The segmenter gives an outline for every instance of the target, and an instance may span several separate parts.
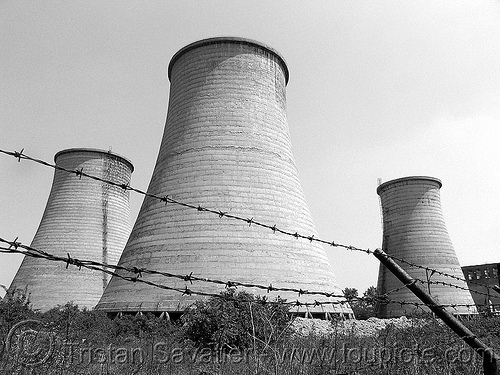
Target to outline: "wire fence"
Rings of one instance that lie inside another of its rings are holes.
[[[122,265],[113,265],[86,259],[73,258],[68,252],[66,257],[57,256],[18,242],[17,238],[12,242],[0,237],[0,242],[9,246],[0,248],[0,253],[18,253],[27,256],[65,263],[67,268],[72,265],[80,269],[85,268],[96,271],[100,271],[127,281],[143,283],[158,288],[175,291],[185,295],[196,295],[208,297],[224,298],[220,294],[198,291],[187,287],[183,288],[176,288],[144,279],[142,275],[157,275],[169,278],[177,278],[193,285],[193,281],[220,285],[226,288],[235,288],[240,287],[258,289],[268,292],[289,292],[296,293],[299,298],[304,295],[319,295],[325,297],[342,299],[338,301],[328,301],[300,302],[299,300],[283,302],[274,302],[264,299],[261,303],[281,303],[296,306],[346,305],[354,301],[389,304],[409,305],[416,307],[429,306],[426,304],[414,301],[390,300],[388,295],[404,289],[409,285],[404,284],[383,294],[366,297],[354,297],[347,299],[344,294],[339,294],[323,291],[311,291],[300,288],[288,288],[244,282],[232,280],[221,280],[198,276],[192,273],[184,275],[137,267],[126,267]],[[470,309],[474,308],[477,304],[460,304],[439,304],[440,307],[448,308],[466,307]],[[423,285],[433,284],[457,287],[452,284],[434,281],[426,281],[416,278],[415,281]],[[125,271],[135,276],[127,276],[115,271]],[[465,290],[483,295],[484,293],[459,287]]]
[[[200,212],[207,212],[216,215],[220,218],[227,218],[246,222],[249,226],[253,225],[268,229],[274,233],[278,233],[298,239],[302,239],[338,248],[342,248],[348,250],[362,252],[368,254],[373,254],[373,250],[358,247],[316,237],[314,234],[305,234],[280,228],[275,224],[264,223],[256,219],[234,214],[218,209],[212,209],[199,205],[193,205],[177,200],[170,196],[159,196],[133,187],[128,184],[123,184],[117,183],[111,180],[85,173],[83,169],[71,170],[24,154],[24,148],[20,151],[7,151],[0,148],[0,153],[14,157],[20,162],[22,160],[27,160],[58,170],[74,174],[80,178],[85,177],[110,185],[161,201],[167,204],[174,204]],[[405,264],[411,267],[420,269],[463,282],[480,286],[490,290],[491,286],[454,275],[432,268],[414,263],[393,255],[388,254],[386,255],[394,260]],[[454,287],[460,288],[458,285]]]
[[[118,277],[131,282],[140,282],[164,289],[177,291],[185,295],[195,294],[205,296],[213,296],[217,294],[191,290],[187,286],[183,289],[175,288],[162,284],[157,284],[142,278],[142,274],[148,274],[180,279],[190,283],[194,281],[202,281],[222,285],[226,287],[241,287],[258,289],[268,292],[292,292],[297,293],[299,298],[303,295],[320,295],[326,297],[343,299],[345,296],[327,291],[311,291],[300,288],[278,288],[272,285],[261,285],[237,281],[217,280],[191,274],[187,275],[178,275],[162,271],[146,269],[135,266],[131,267],[115,266],[88,260],[73,259],[69,253],[65,259],[18,243],[16,238],[13,242],[1,238],[0,241],[8,244],[9,248],[1,248],[0,252],[19,252],[31,257],[41,257],[49,260],[64,261],[68,265],[73,265],[101,271],[107,274]],[[221,218],[226,218],[246,222],[249,226],[254,225],[291,237],[347,250],[373,254],[372,250],[339,243],[332,240],[326,240],[317,237],[280,228],[258,220],[216,209],[210,209],[204,206],[185,203],[168,196],[161,196],[149,193],[126,184],[117,183],[109,179],[103,178],[89,174],[80,169],[72,170],[24,154],[24,148],[20,151],[7,151],[0,148],[0,153],[13,157],[19,161],[26,160],[58,170],[73,174],[80,178],[85,177],[101,182],[109,186],[113,186],[164,202],[166,204],[173,204],[201,212],[209,213]],[[491,286],[462,278],[442,271],[410,262],[402,258],[387,254],[390,258],[414,268],[420,269],[459,281],[485,288],[487,292],[472,289],[442,281],[435,281],[416,279],[419,283],[427,285],[440,285],[467,291],[475,294],[484,296],[489,298]],[[391,301],[386,297],[395,290],[374,297],[380,302],[407,305],[420,306],[425,304],[413,301]],[[306,303],[297,300],[292,303],[298,306],[319,306],[329,304],[346,304],[347,300],[333,301],[318,301]],[[453,308],[460,307],[473,308],[477,304],[448,304],[440,306]],[[127,276],[114,271],[128,271],[135,276]],[[396,289],[398,290],[405,289],[404,286]],[[26,251],[18,251],[20,247]]]
[[[221,285],[227,288],[238,288],[238,287],[259,289],[268,292],[290,292],[297,293],[298,297],[305,295],[318,295],[333,298],[339,298],[342,300],[336,301],[330,301],[300,302],[299,300],[283,302],[276,302],[265,299],[261,300],[261,303],[279,303],[296,306],[346,305],[350,302],[355,301],[373,302],[374,300],[386,303],[393,303],[423,306],[426,305],[413,302],[397,301],[392,301],[387,297],[391,294],[407,287],[405,285],[395,288],[383,294],[370,297],[354,297],[347,299],[344,294],[339,294],[321,291],[313,291],[297,288],[286,288],[234,281],[229,280],[225,281],[197,276],[192,273],[185,275],[174,274],[166,272],[135,267],[126,267],[118,265],[112,265],[90,260],[84,260],[73,257],[68,253],[66,257],[60,257],[32,247],[24,245],[19,242],[14,241],[10,241],[0,238],[0,242],[7,244],[10,247],[0,247],[0,252],[5,253],[18,253],[30,257],[38,258],[65,263],[67,268],[72,265],[80,269],[84,268],[97,271],[101,271],[113,276],[132,282],[144,283],[158,288],[176,291],[184,295],[198,295],[208,297],[224,298],[220,294],[197,291],[187,287],[183,288],[174,288],[166,285],[150,281],[143,278],[144,274],[159,275],[168,278],[176,278],[193,284],[193,281]],[[136,276],[126,276],[115,271],[125,271],[133,274]],[[472,305],[465,305],[452,304],[443,306],[449,307],[468,306],[472,307]]]
[[[176,292],[182,295],[191,295],[262,304],[284,304],[290,307],[313,307],[329,305],[336,306],[347,306],[351,303],[362,302],[373,304],[396,304],[417,309],[435,321],[435,316],[429,312],[428,307],[447,309],[463,307],[473,310],[483,305],[473,304],[431,304],[415,301],[406,301],[398,299],[391,299],[391,295],[412,285],[417,283],[423,286],[438,285],[462,290],[490,298],[491,286],[417,264],[387,253],[387,257],[413,268],[420,269],[470,285],[474,285],[485,289],[487,293],[448,282],[415,278],[410,282],[379,295],[347,298],[337,292],[282,287],[270,284],[264,285],[236,280],[226,280],[214,279],[191,273],[183,275],[134,266],[113,265],[93,260],[76,258],[68,252],[65,257],[57,255],[19,243],[17,237],[13,242],[0,237],[0,242],[6,245],[0,247],[0,253],[19,253],[25,256],[63,263],[67,269],[71,266],[81,269],[83,268],[96,271],[134,283],[143,283],[153,287]],[[190,209],[211,214],[215,217],[236,220],[252,225],[299,240],[304,240],[347,250],[370,254],[374,254],[373,250],[342,244],[335,241],[319,238],[312,234],[304,234],[259,221],[255,218],[231,213],[218,209],[213,209],[200,205],[193,205],[175,199],[171,196],[158,196],[133,187],[127,184],[121,184],[86,173],[83,169],[71,170],[24,154],[24,149],[19,152],[0,150],[1,153],[14,157],[19,161],[28,160],[58,170],[73,174],[80,178],[89,178],[127,191],[131,191],[167,204],[174,204]],[[226,294],[206,292],[202,284],[211,284],[226,288],[256,289],[268,293],[275,292],[292,293],[298,295],[296,300],[272,300],[265,297],[250,300],[235,299]],[[154,275],[166,280],[177,279],[186,283],[183,288],[175,287],[165,282],[151,281],[146,275]],[[365,366],[359,366],[353,370],[346,370],[336,374],[355,374],[368,371],[377,364],[369,364]],[[303,302],[298,300],[304,295],[315,295],[321,297],[313,302]],[[475,335],[461,336],[460,338],[466,340],[475,339]],[[490,307],[487,303],[483,307]]]
[[[294,307],[305,306],[339,305],[356,302],[367,302],[396,303],[402,305],[409,305],[420,311],[419,318],[437,322],[436,317],[427,310],[428,304],[411,301],[390,300],[391,294],[407,287],[410,283],[402,285],[384,294],[369,298],[360,297],[348,299],[343,296],[332,293],[316,292],[299,289],[272,287],[256,284],[216,280],[200,277],[192,274],[186,275],[174,274],[133,267],[114,266],[94,261],[75,258],[68,254],[64,257],[60,257],[23,244],[17,241],[10,241],[0,238],[0,242],[6,245],[0,247],[0,252],[13,253],[18,253],[28,256],[62,263],[67,268],[74,267],[81,270],[83,268],[104,272],[112,276],[118,277],[130,282],[142,282],[156,288],[172,290],[184,295],[195,295],[205,297],[210,297],[240,303],[259,304],[266,305],[273,304],[286,305],[293,309]],[[221,285],[227,288],[257,288],[267,292],[278,291],[295,292],[299,295],[312,294],[328,297],[343,297],[343,300],[335,301],[316,301],[312,303],[303,303],[298,301],[281,301],[277,300],[237,298],[227,294],[206,293],[198,290],[194,287],[186,288],[173,288],[163,283],[150,282],[143,277],[148,274],[154,274],[159,275],[167,279],[176,278],[194,285],[201,283],[211,283]],[[394,362],[395,358],[380,360],[353,360],[351,364],[344,362],[334,374],[362,374],[369,373],[376,374],[380,371],[387,371],[386,366],[403,366]],[[446,348],[457,348],[457,339],[467,340],[476,339],[476,334],[464,335],[455,338],[443,335],[447,341]],[[401,344],[401,338],[396,337],[391,338],[390,345]],[[418,349],[402,347],[401,351],[415,350],[415,357],[419,358]],[[132,278],[115,271],[125,271],[135,273]],[[78,348],[82,347],[84,351],[88,349],[84,344],[71,344]],[[460,305],[450,305],[440,304],[435,306],[452,308]],[[388,330],[387,335],[398,335],[397,331]],[[424,280],[414,280],[425,285]],[[339,350],[344,350],[344,347],[334,346]],[[383,347],[389,350],[387,342]],[[417,320],[417,325],[422,324],[421,320]],[[380,345],[376,338],[375,344]],[[356,350],[356,347],[347,350]],[[439,329],[443,329],[442,324]],[[370,340],[370,345],[374,344]],[[77,350],[71,346],[72,350]],[[458,351],[463,349],[453,349]],[[108,373],[103,371],[103,375]],[[282,363],[280,366],[285,367]],[[362,340],[358,342],[366,342]],[[304,366],[308,364],[300,364]]]

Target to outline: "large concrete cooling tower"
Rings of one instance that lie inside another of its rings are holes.
[[[420,266],[427,267],[463,279],[463,274],[445,225],[440,202],[440,195],[441,181],[435,178],[427,177],[407,177],[389,181],[380,185],[376,190],[381,200],[383,216],[383,249],[386,253]],[[454,285],[464,289],[468,288],[466,282],[418,268],[411,267],[403,262],[399,264],[413,277],[424,281],[423,288],[427,291],[441,304],[475,305],[469,291],[439,284],[441,282]],[[377,315],[384,318],[408,315],[424,311],[408,304],[390,303],[378,305]],[[381,265],[379,270],[378,287],[378,294],[383,294],[401,286],[401,282],[386,268]],[[403,302],[421,302],[408,288],[404,288],[388,295],[389,300]],[[475,307],[450,307],[449,311],[454,314],[473,314],[477,312]]]
[[[148,192],[160,196],[170,196],[180,201],[238,215],[292,231],[314,235],[315,229],[300,185],[291,147],[285,108],[286,104],[285,89],[288,79],[288,70],[284,60],[276,51],[258,42],[237,38],[214,38],[196,42],[185,47],[173,56],[168,70],[171,83],[168,113],[162,142]],[[158,270],[183,275],[192,275],[213,279],[237,281],[276,287],[292,287],[341,294],[325,252],[320,245],[267,230],[244,222],[146,198],[120,261],[120,265]],[[113,276],[97,308],[109,312],[161,311],[177,315],[200,297],[167,291],[140,283],[131,283]],[[173,287],[217,294],[224,286],[201,282],[190,283],[181,280],[142,274],[143,279]],[[327,313],[352,315],[351,307],[329,304],[310,308],[300,307],[299,311],[325,317]],[[317,295],[300,297],[295,293],[273,292],[268,294],[259,289],[240,289],[256,294],[263,294],[272,299],[278,295],[293,301],[311,302],[328,299]]]
[[[129,200],[129,192],[117,187],[61,170],[56,170],[51,191],[40,225],[30,246],[64,258],[68,253],[73,257],[110,264],[117,264],[131,230]],[[29,257],[25,257],[10,287],[10,292],[26,290],[34,308],[44,311],[72,300],[81,307],[95,307],[109,280],[109,274],[71,266],[67,269],[64,263]],[[129,161],[111,152],[89,149],[67,149],[55,154],[56,165],[71,170],[81,170],[85,173],[122,184],[129,184],[133,166]]]

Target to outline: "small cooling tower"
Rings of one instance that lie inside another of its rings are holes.
[[[30,246],[61,257],[67,257],[67,253],[76,258],[110,264],[117,264],[131,229],[130,221],[129,192],[117,187],[61,170],[56,170],[50,195],[40,225]],[[82,307],[92,308],[97,304],[109,279],[108,274],[83,268],[79,270],[74,265],[67,268],[64,263],[29,257],[25,257],[10,287],[10,292],[19,291],[26,291],[34,308],[44,311],[56,306],[72,301]],[[67,149],[55,154],[55,165],[71,170],[81,170],[85,173],[121,184],[129,184],[133,166],[129,161],[113,153],[91,149]]]
[[[237,38],[214,38],[196,42],[185,47],[173,56],[168,71],[171,84],[168,112],[163,138],[148,192],[160,196],[168,196],[180,201],[250,218],[291,231],[312,235],[316,233],[300,184],[292,153],[285,109],[286,104],[285,89],[288,79],[288,70],[284,60],[276,51],[258,42]],[[163,271],[183,275],[192,275],[213,279],[237,281],[276,287],[289,287],[342,294],[322,246],[242,222],[146,197],[119,264]],[[201,296],[187,295],[113,277],[96,308],[109,312],[132,312],[143,311],[179,313]],[[219,293],[225,286],[201,282],[189,282],[142,273],[142,279],[172,287],[210,293]],[[349,305],[328,304],[324,306],[300,307],[297,312],[325,317],[326,313],[352,315]],[[263,294],[272,299],[277,296],[294,301],[309,302],[329,300],[316,294],[312,296],[239,288],[253,294]],[[339,298],[329,298],[333,303]]]
[[[386,253],[415,264],[442,272],[463,279],[463,274],[447,231],[441,209],[440,196],[441,181],[435,178],[427,177],[407,177],[389,181],[380,185],[376,190],[381,199],[383,222],[383,249]],[[418,268],[411,267],[407,264],[398,262],[413,278],[423,280],[425,284],[420,284],[436,300],[442,304],[475,305],[469,291],[439,284],[441,282],[452,284],[461,288],[467,288],[466,282]],[[378,305],[377,316],[383,318],[396,317],[423,312],[421,308],[405,304],[390,303]],[[381,265],[379,270],[378,287],[378,294],[384,294],[403,285],[388,269]],[[388,298],[393,301],[406,302],[421,302],[409,289],[404,288],[389,294]],[[454,314],[473,314],[477,312],[475,307],[456,307],[448,310]]]

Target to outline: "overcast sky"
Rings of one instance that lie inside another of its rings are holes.
[[[131,186],[147,189],[163,132],[169,93],[167,66],[174,53],[193,41],[215,36],[236,36],[258,40],[278,50],[285,58],[291,75],[287,90],[287,114],[299,176],[320,237],[360,247],[381,247],[382,229],[378,197],[376,193],[377,182],[413,175],[426,175],[442,179],[441,199],[446,223],[461,265],[500,262],[500,9],[499,1],[376,0],[282,1],[139,1],[123,0],[51,1],[0,0],[0,149],[25,150],[25,154],[52,162],[55,154],[62,149],[77,147],[109,149],[130,159],[135,167]],[[41,219],[51,187],[54,170],[26,161],[19,163],[13,158],[0,155],[0,237],[30,243]],[[325,247],[341,287],[354,287],[362,291],[377,282],[378,263],[373,256]],[[0,254],[0,284],[9,285],[20,263],[21,256]],[[143,196],[131,193],[132,223],[138,212]]]

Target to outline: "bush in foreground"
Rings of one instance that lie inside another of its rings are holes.
[[[237,292],[233,289],[222,292],[220,298],[213,297],[204,301],[198,301],[186,311],[182,318],[184,325],[184,335],[197,346],[218,347],[224,347],[244,349],[274,345],[287,339],[290,333],[289,327],[291,322],[288,305],[283,304],[283,299],[271,302],[259,296],[255,296],[245,292]]]

